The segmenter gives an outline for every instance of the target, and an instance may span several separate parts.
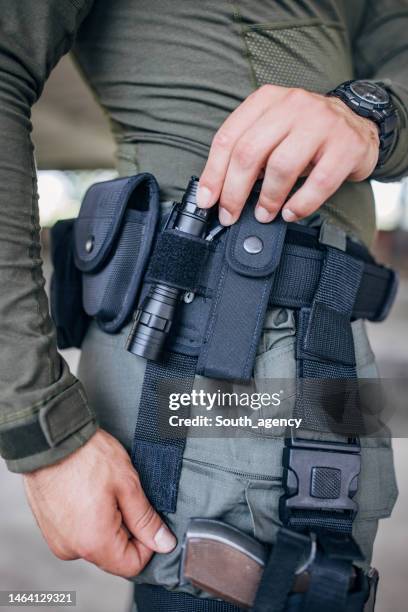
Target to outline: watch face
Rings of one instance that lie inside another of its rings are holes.
[[[354,94],[364,101],[370,104],[375,105],[387,105],[390,99],[387,91],[378,85],[367,81],[356,81],[350,84],[350,89]]]

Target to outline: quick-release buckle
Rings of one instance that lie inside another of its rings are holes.
[[[291,437],[285,441],[285,447],[283,451],[283,485],[285,493],[280,500],[280,518],[285,525],[290,525],[291,518],[295,513],[312,511],[338,513],[340,518],[346,517],[353,520],[358,510],[357,503],[352,499],[357,491],[358,479],[361,467],[360,445],[358,439],[350,439],[349,443],[317,441]]]

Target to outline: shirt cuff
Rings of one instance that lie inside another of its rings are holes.
[[[29,472],[54,463],[62,459],[80,447],[95,433],[97,426],[95,415],[88,405],[84,391],[80,382],[76,380],[73,385],[41,407],[30,419],[26,419],[22,422],[15,422],[7,427],[0,430],[0,454],[6,460],[9,470],[13,472]]]

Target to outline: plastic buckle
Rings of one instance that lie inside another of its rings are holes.
[[[393,269],[387,269],[390,273],[390,279],[387,290],[385,299],[381,307],[373,320],[376,322],[382,322],[387,318],[395,300],[399,284],[399,275]]]
[[[339,518],[344,518],[344,514],[353,521],[358,509],[357,503],[352,500],[357,491],[358,481],[361,466],[360,445],[358,440],[353,438],[347,443],[316,441],[291,437],[285,441],[285,447],[283,451],[283,485],[285,493],[281,498],[279,510],[281,520],[285,525],[289,525],[291,517],[294,513],[315,511],[322,512],[334,512],[339,513]]]

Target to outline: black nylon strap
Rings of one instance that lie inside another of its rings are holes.
[[[311,576],[309,589],[305,597],[303,612],[320,612],[323,610],[330,610],[330,612],[345,612],[347,608],[347,602],[350,578],[352,569],[351,563],[337,559],[332,559],[319,553],[311,568]]]
[[[169,413],[169,396],[170,392],[183,393],[190,393],[193,385],[197,358],[175,353],[164,353],[161,362],[147,361],[138,416],[134,437],[132,453],[132,462],[139,475],[143,489],[153,506],[159,511],[173,513],[176,509],[178,487],[185,444],[185,431],[178,427],[176,432],[171,431],[168,423]]]
[[[324,262],[325,253],[316,237],[316,230],[299,226],[295,230],[289,224],[280,262],[276,269],[273,283],[268,300],[270,306],[280,306],[291,308],[311,307],[319,282]],[[381,265],[377,265],[367,250],[359,244],[348,241],[348,253],[338,252],[339,258],[355,260],[363,265],[361,284],[357,292],[351,314],[353,319],[364,318],[374,321],[383,320],[393,302],[397,286],[397,277],[393,271]],[[211,270],[219,268],[219,257],[211,257],[212,250],[222,251],[228,235],[227,231],[224,237],[212,244],[206,257],[201,259],[193,275],[189,264],[177,271],[177,266],[172,265],[168,270],[159,275],[162,280],[166,277],[173,280],[185,290],[190,290],[206,297],[212,297],[217,286],[208,282]],[[184,257],[184,263],[188,263]],[[312,232],[312,236],[307,232]]]
[[[324,252],[320,249],[314,249],[297,244],[286,243],[283,250],[281,261],[276,271],[274,282],[269,300],[269,306],[282,306],[290,308],[311,308],[318,287],[324,264]],[[362,266],[361,284],[357,289],[351,311],[352,318],[366,318],[374,321],[383,319],[394,299],[397,283],[396,275],[392,270],[338,251],[337,253],[338,259],[357,264]]]
[[[311,541],[309,538],[295,532],[284,529],[280,529],[267,564],[263,573],[256,597],[253,612],[284,612],[289,594],[293,587],[295,573],[299,566],[302,558],[307,554]]]
[[[242,609],[234,605],[218,600],[206,598],[200,598],[181,592],[171,592],[162,587],[145,584],[135,585],[134,598],[136,604],[139,612],[242,612]]]
[[[325,263],[312,305],[311,309],[301,309],[298,322],[297,356],[298,370],[298,385],[296,405],[296,416],[302,419],[302,425],[306,428],[326,432],[331,420],[350,429],[347,434],[362,430],[359,407],[358,385],[347,385],[347,380],[356,380],[354,345],[350,321],[353,306],[361,280],[363,269],[362,263],[332,248],[328,248]],[[336,402],[327,382],[333,378]],[[308,381],[317,381],[313,385]],[[301,379],[306,379],[304,385]]]
[[[353,518],[349,515],[344,515],[338,512],[322,511],[312,510],[314,511],[296,510],[291,513],[290,520],[290,526],[294,529],[302,530],[306,527],[311,530],[325,529],[346,534],[350,534],[352,530]]]

